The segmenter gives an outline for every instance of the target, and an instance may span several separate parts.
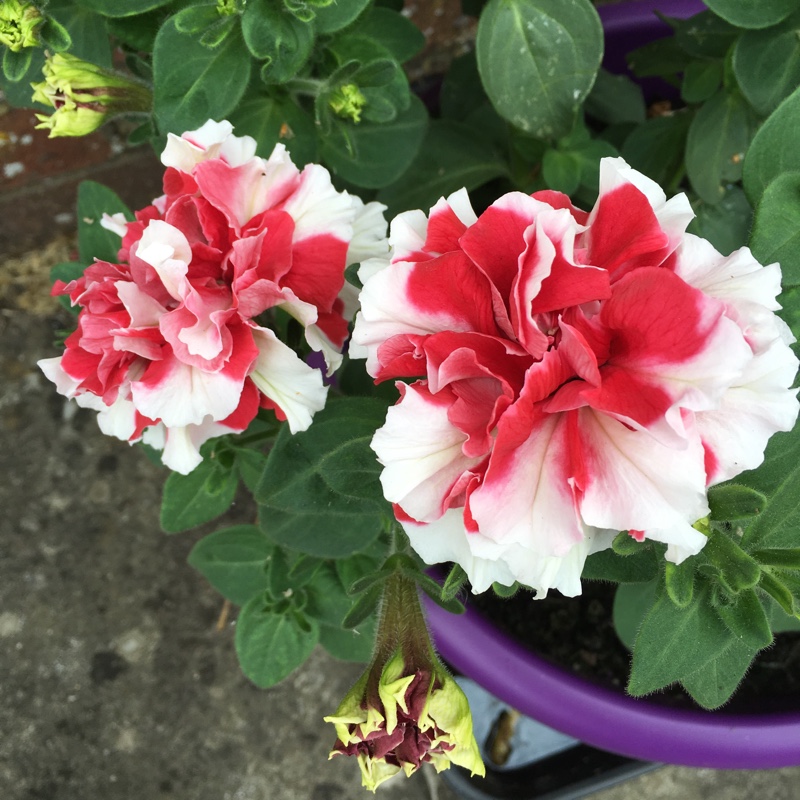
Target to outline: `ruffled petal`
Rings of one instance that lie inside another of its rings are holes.
[[[304,362],[270,330],[260,328],[253,331],[253,335],[258,348],[258,353],[249,376],[258,389],[281,410],[287,420],[292,433],[306,430],[311,424],[314,414],[324,407],[328,388],[323,385],[322,375],[320,371],[309,366]]]

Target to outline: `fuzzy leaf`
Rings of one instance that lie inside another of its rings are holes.
[[[275,548],[257,527],[249,525],[240,525],[216,531],[200,540],[193,548],[188,557],[188,563],[203,574],[212,585],[225,597],[238,605],[243,605],[267,588],[266,565]]]
[[[484,88],[498,113],[518,128],[542,139],[555,139],[570,132],[581,104],[591,89],[602,59],[603,35],[599,17],[589,0],[489,0],[480,17],[476,45],[478,64]]]
[[[243,673],[260,688],[270,687],[284,679],[307,659],[319,640],[320,628],[316,620],[302,618],[295,610],[290,608],[282,613],[278,613],[265,604],[264,598],[259,595],[248,602],[241,611],[237,620],[235,640],[236,651]]]

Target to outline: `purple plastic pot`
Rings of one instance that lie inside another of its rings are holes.
[[[669,35],[671,28],[655,15],[656,10],[668,17],[684,19],[708,9],[703,2],[696,0],[637,0],[598,7],[598,12],[602,22],[605,36],[605,50],[603,66],[610,71],[619,74],[627,72],[626,55],[635,49],[653,40]]]
[[[501,632],[474,609],[455,617],[426,599],[429,620],[437,648],[448,662],[506,703],[538,721],[596,747],[635,758],[696,767],[727,768],[773,768],[800,765],[800,710],[783,713],[742,715],[669,709],[594,685],[534,655]],[[625,55],[637,47],[669,33],[669,27],[652,14],[657,9],[671,17],[686,18],[706,9],[698,0],[643,0],[600,7],[599,11],[606,34],[605,67],[616,74],[626,72]]]
[[[734,715],[717,712],[674,710],[596,686],[538,657],[498,630],[479,613],[469,608],[464,615],[456,616],[440,608],[426,598],[428,618],[437,649],[444,659],[503,701],[524,714],[595,747],[639,759],[697,767],[727,768],[774,768],[800,765],[800,711],[775,714]]]

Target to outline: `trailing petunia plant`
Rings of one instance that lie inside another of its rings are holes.
[[[137,142],[150,141],[165,167],[162,195],[134,213],[112,191],[88,181],[78,191],[78,260],[54,266],[55,294],[78,315],[62,355],[39,362],[60,393],[97,412],[102,431],[140,446],[172,470],[165,484],[160,522],[172,534],[211,521],[229,509],[241,483],[254,499],[252,523],[217,530],[196,543],[189,560],[239,610],[235,643],[243,671],[257,686],[273,686],[301,665],[318,643],[336,657],[369,663],[362,677],[329,718],[337,730],[333,755],[354,755],[368,788],[427,762],[483,772],[465,698],[434,653],[419,603],[419,591],[456,613],[471,592],[580,595],[583,580],[614,581],[616,626],[633,653],[628,691],[638,697],[678,682],[703,708],[724,705],[756,656],[779,632],[800,628],[800,438],[795,384],[800,303],[800,0],[711,0],[688,20],[661,16],[665,36],[630,53],[625,74],[605,70],[602,20],[590,0],[490,0],[462,5],[475,22],[475,47],[454,60],[424,104],[403,68],[426,41],[397,2],[377,0],[56,0],[35,3],[16,0],[0,5],[4,93],[9,103],[33,106],[50,137],[86,135],[113,119]]]

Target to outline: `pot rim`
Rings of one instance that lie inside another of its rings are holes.
[[[497,629],[476,610],[468,608],[464,615],[457,617],[425,597],[426,609],[436,648],[445,660],[500,699],[522,713],[591,745],[635,758],[689,766],[734,769],[776,768],[800,765],[800,712],[743,715],[666,708],[645,700],[633,698],[593,684],[537,656]]]
[[[620,2],[600,6],[596,8],[602,22],[605,35],[612,35],[623,30],[627,31],[632,27],[646,26],[661,29],[668,33],[670,28],[655,15],[656,10],[672,18],[685,19],[708,9],[705,3],[700,0],[627,0]]]

